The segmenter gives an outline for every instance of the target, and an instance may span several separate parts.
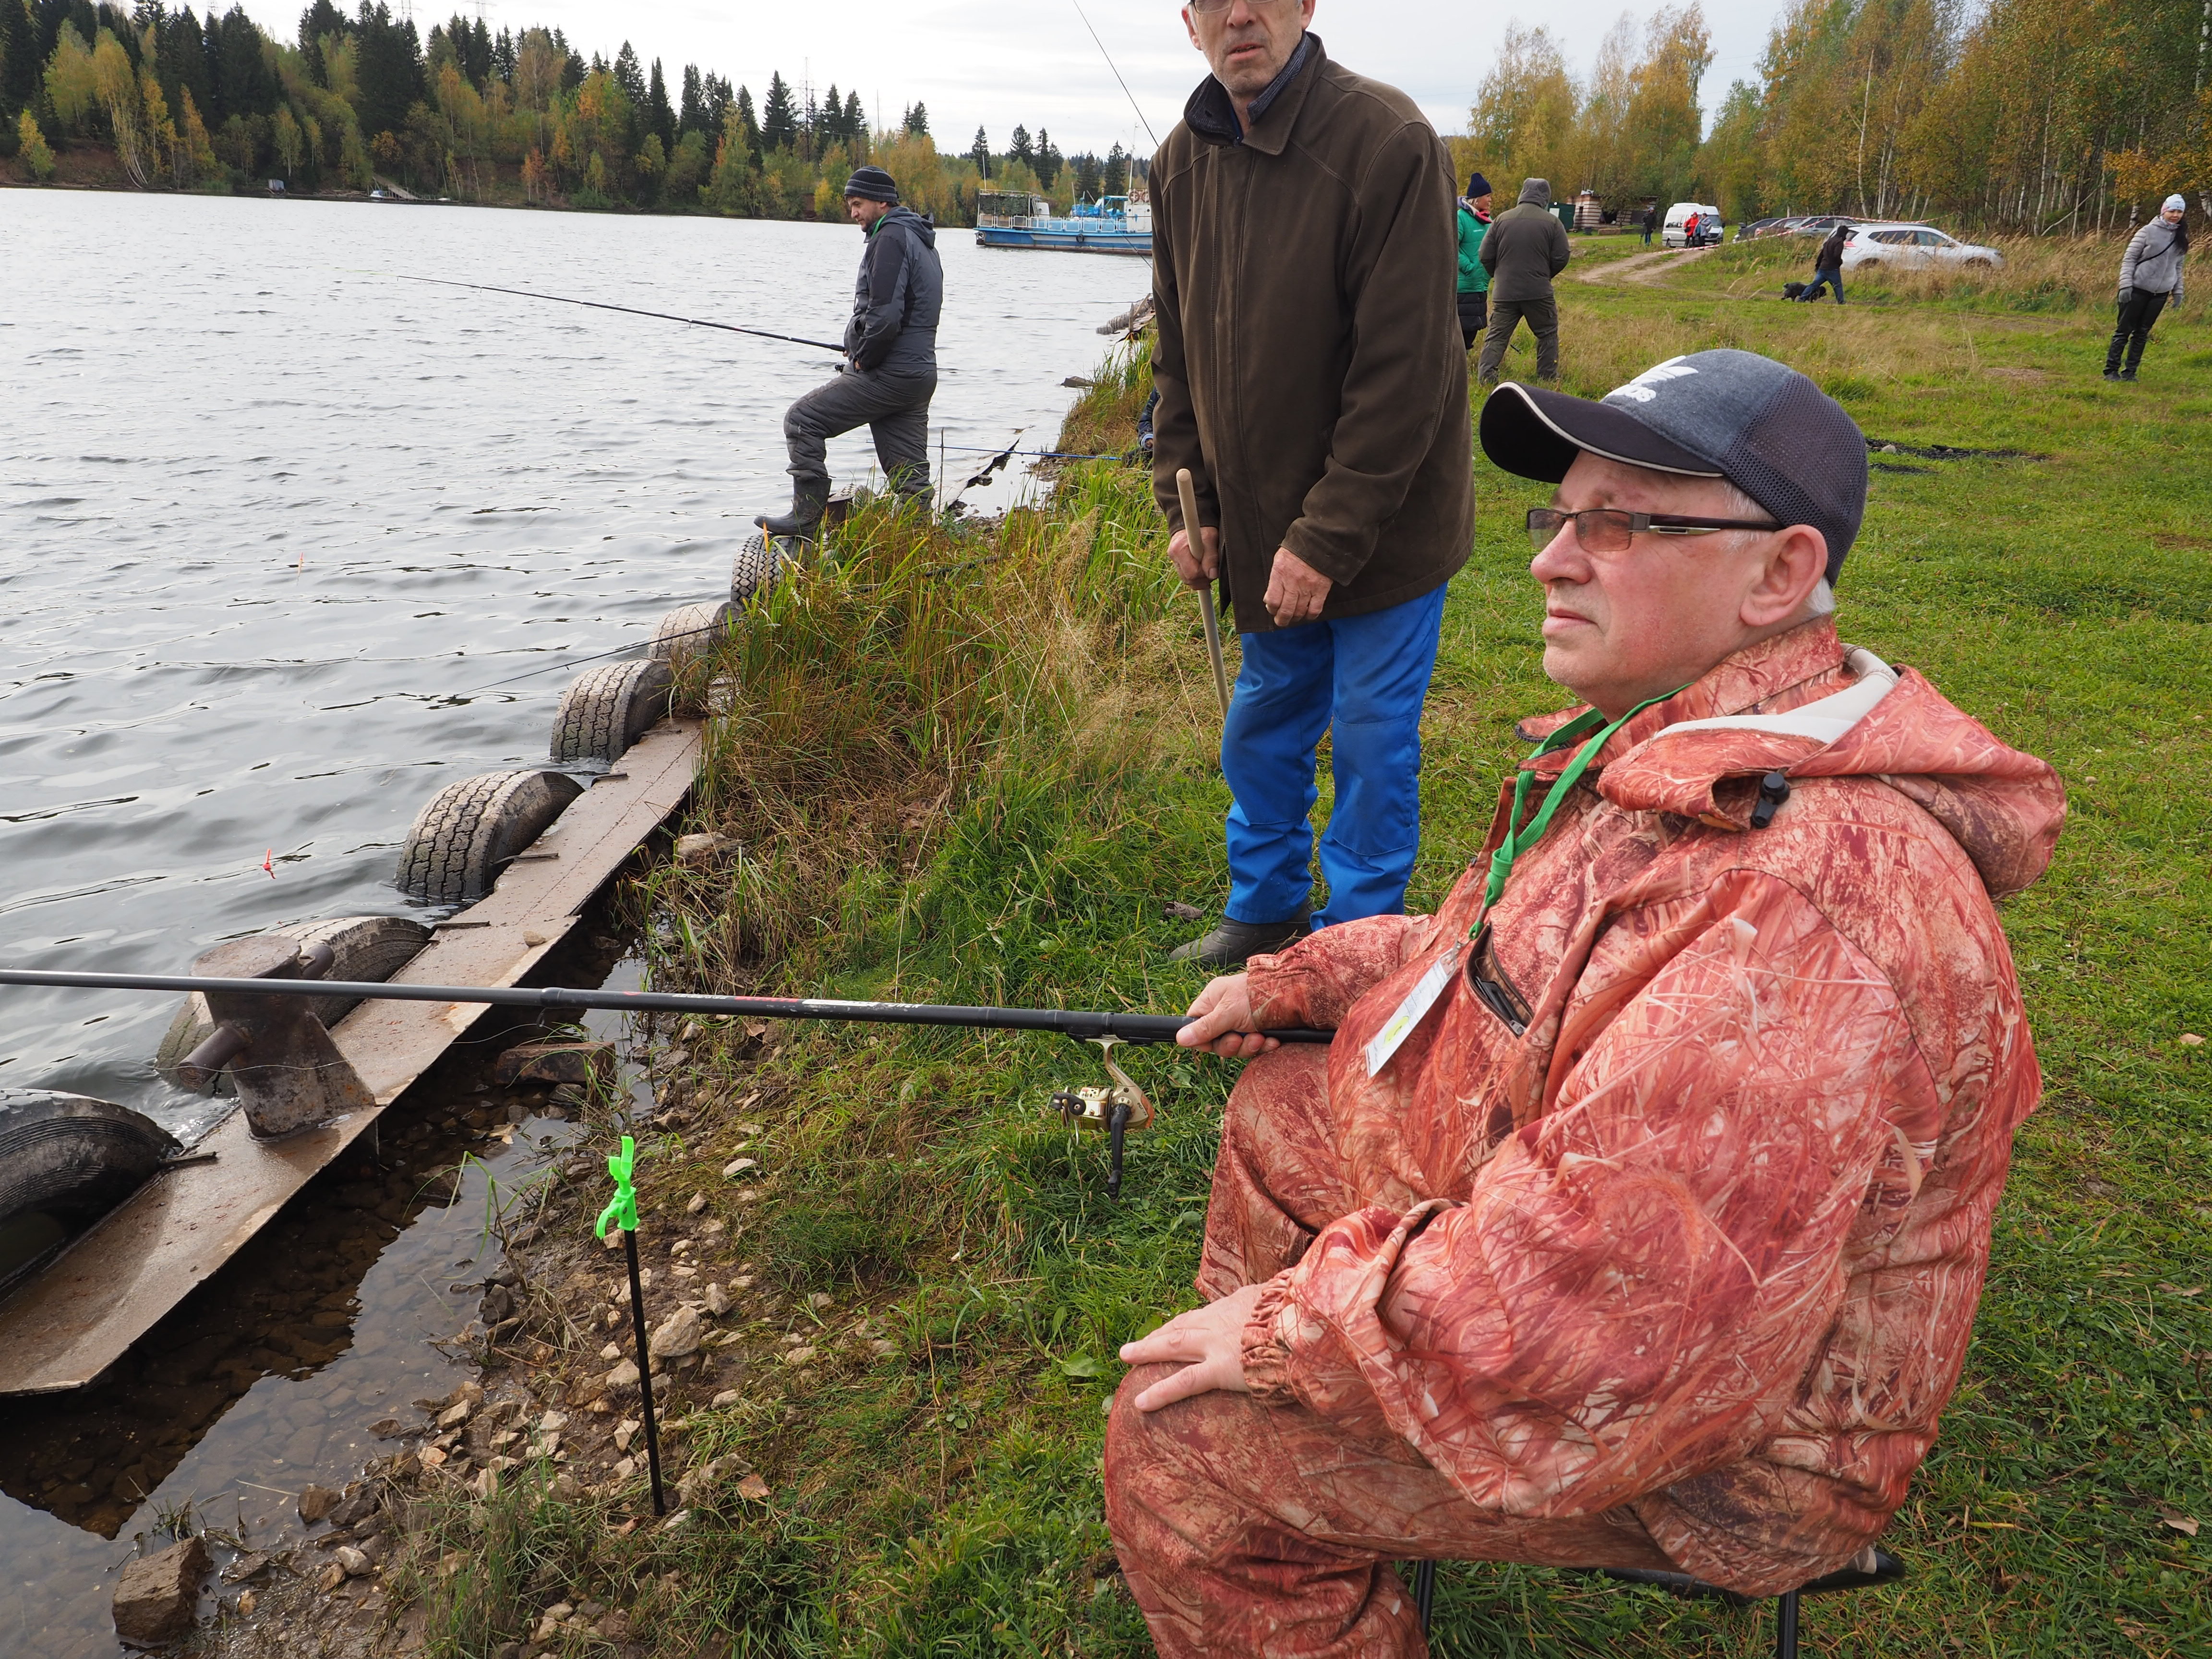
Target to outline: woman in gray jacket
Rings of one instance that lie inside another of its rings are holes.
[[[2177,193],[2166,198],[2160,214],[2136,234],[2124,255],[2119,278],[2118,326],[2111,340],[2104,376],[2105,380],[2134,381],[2151,331],[2169,298],[2179,307],[2184,296],[2185,260],[2189,246],[2185,198]]]

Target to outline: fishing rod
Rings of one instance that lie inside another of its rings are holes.
[[[0,984],[50,988],[463,1003],[546,1010],[605,1011],[1048,1032],[1085,1041],[1146,1046],[1170,1043],[1191,1023],[1187,1017],[1100,1011],[1081,1011],[579,989],[562,987],[517,988],[151,975],[0,969]],[[1282,1042],[1326,1043],[1334,1039],[1333,1030],[1287,1027],[1261,1033]]]
[[[1081,5],[1080,0],[1072,0],[1079,15],[1128,100],[1153,143],[1156,152],[1159,147],[1159,142],[1143,112]]]
[[[1125,1135],[1152,1123],[1155,1111],[1142,1090],[1114,1060],[1115,1047],[1170,1044],[1190,1022],[1186,1017],[1120,1012],[593,990],[558,987],[512,988],[329,981],[311,976],[318,964],[311,957],[304,965],[310,976],[293,979],[143,975],[0,969],[0,984],[73,988],[477,1004],[532,1009],[684,1014],[1046,1032],[1098,1044],[1111,1085],[1055,1091],[1049,1107],[1067,1126],[1103,1129],[1109,1139],[1108,1198],[1118,1199],[1121,1184]],[[251,1048],[251,1035],[226,1022],[183,1062],[212,1075]],[[1334,1031],[1303,1027],[1268,1030],[1261,1034],[1281,1042],[1324,1044],[1334,1041]]]
[[[501,287],[392,273],[383,273],[399,280],[569,304],[678,323],[804,345],[846,356],[846,348],[842,345],[765,330],[602,302]]]

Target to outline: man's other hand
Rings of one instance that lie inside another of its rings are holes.
[[[1242,1334],[1265,1287],[1249,1285],[1210,1304],[1176,1316],[1142,1340],[1121,1346],[1119,1358],[1128,1365],[1178,1362],[1184,1367],[1139,1394],[1133,1403],[1139,1412],[1152,1412],[1178,1401],[1213,1390],[1247,1393],[1242,1358]]]
[[[1289,628],[1310,623],[1320,617],[1332,587],[1332,581],[1285,548],[1278,550],[1263,602],[1277,628]]]
[[[1194,589],[1218,578],[1220,567],[1218,529],[1212,526],[1200,526],[1203,562],[1193,556],[1187,531],[1178,530],[1172,536],[1168,550],[1182,580]]]
[[[1187,1012],[1188,1024],[1177,1034],[1178,1045],[1190,1048],[1202,1048],[1225,1058],[1250,1058],[1280,1047],[1279,1041],[1261,1036],[1256,1030],[1249,998],[1248,975],[1239,974],[1214,978],[1201,992]]]

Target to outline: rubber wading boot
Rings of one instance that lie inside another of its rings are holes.
[[[756,519],[756,524],[771,537],[811,539],[815,536],[826,514],[830,491],[826,481],[798,483],[795,486],[791,512],[780,515],[763,514]]]
[[[1170,952],[1169,960],[1214,969],[1241,966],[1251,957],[1282,950],[1310,932],[1310,903],[1301,906],[1295,916],[1280,921],[1246,922],[1226,918],[1210,933]]]

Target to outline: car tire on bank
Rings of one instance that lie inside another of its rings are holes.
[[[786,555],[775,539],[762,534],[747,538],[733,557],[731,588],[731,602],[739,605],[772,584],[786,562]]]
[[[52,1091],[0,1089],[0,1291],[34,1268],[127,1198],[182,1149],[153,1121],[126,1108],[82,1096]]]
[[[659,623],[648,654],[667,664],[676,681],[672,698],[672,712],[689,717],[706,713],[708,685],[698,666],[708,659],[731,625],[735,609],[729,602],[717,604],[700,603],[680,606],[668,612]]]
[[[398,971],[430,941],[431,929],[410,919],[389,916],[352,916],[286,925],[270,931],[296,942],[302,951],[324,944],[332,951],[332,966],[322,977],[335,981],[382,982]],[[178,1073],[181,1062],[214,1030],[215,1022],[204,998],[195,992],[185,999],[157,1048],[155,1062],[157,1073],[173,1087],[190,1087]],[[334,997],[313,1000],[307,1006],[326,1027],[334,1025],[358,1005],[358,999]],[[231,1092],[227,1069],[209,1091],[223,1096]]]
[[[582,785],[563,774],[545,769],[487,773],[451,784],[434,796],[417,814],[404,844],[394,879],[402,891],[418,902],[445,905],[474,903],[488,895],[502,869],[539,836],[582,791]]]
[[[550,757],[558,766],[595,761],[612,763],[670,712],[673,676],[668,662],[650,658],[603,665],[584,672],[563,693],[556,717]]]

